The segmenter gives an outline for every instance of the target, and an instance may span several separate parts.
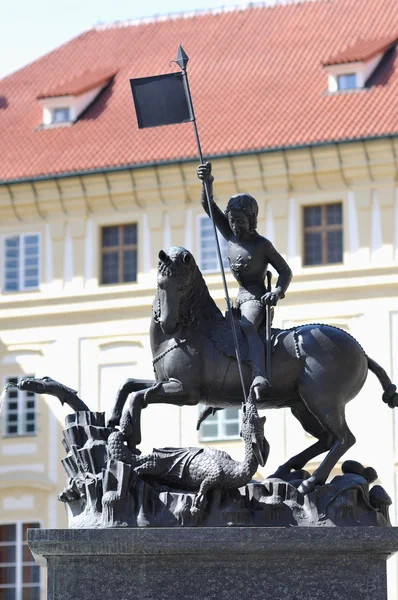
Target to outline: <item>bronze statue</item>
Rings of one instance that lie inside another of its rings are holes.
[[[280,477],[271,476],[262,482],[251,480],[259,464],[263,465],[267,459],[269,448],[264,432],[265,417],[259,417],[252,388],[242,412],[242,434],[245,445],[245,455],[242,462],[234,461],[223,450],[210,448],[160,448],[144,456],[133,454],[125,445],[125,438],[122,432],[106,426],[104,413],[92,412],[77,396],[75,390],[49,378],[39,379],[27,378],[16,385],[21,389],[56,396],[76,411],[66,417],[62,443],[67,454],[62,463],[68,477],[67,487],[59,494],[59,500],[65,503],[70,528],[151,527],[200,526],[204,527],[253,526],[257,527],[302,525],[316,527],[343,525],[389,526],[390,497],[381,486],[370,486],[377,478],[376,470],[351,460],[342,464],[342,475],[338,475],[328,484],[303,497],[298,489],[302,482],[310,478],[310,474],[302,470],[284,474]]]
[[[197,491],[191,510],[192,515],[204,509],[207,501],[207,494],[214,489],[237,489],[248,484],[256,472],[259,464],[264,467],[269,453],[269,445],[264,435],[264,424],[266,419],[258,415],[256,403],[251,392],[242,408],[242,424],[241,435],[245,444],[245,456],[242,462],[235,461],[224,451],[209,447],[201,448],[170,448],[154,449],[152,453],[144,456],[138,456],[129,451],[124,444],[124,436],[122,432],[115,432],[108,437],[108,449],[110,458],[132,465],[135,472],[138,476],[149,482],[158,482],[184,490]]]
[[[229,327],[225,319],[209,294],[206,284],[191,253],[182,247],[173,247],[167,252],[159,251],[158,287],[153,306],[150,335],[156,381],[128,380],[120,388],[109,424],[114,426],[119,424],[128,441],[130,450],[134,452],[141,440],[140,425],[140,411],[149,403],[167,403],[181,406],[203,404],[213,408],[241,407],[242,393]],[[337,462],[356,441],[344,417],[345,405],[355,397],[363,387],[369,370],[377,376],[384,390],[383,399],[392,409],[398,405],[398,394],[386,372],[368,356],[352,336],[338,328],[320,324],[309,324],[286,330],[275,331],[272,356],[273,384],[269,395],[258,402],[259,409],[289,407],[304,429],[316,438],[317,442],[289,460],[277,470],[277,476],[284,476],[293,469],[302,469],[308,461],[325,452],[326,457],[312,475],[300,484],[299,491],[305,494],[324,483]],[[244,382],[248,391],[252,383],[250,356],[245,337],[241,335],[239,341],[242,353]],[[122,414],[122,409],[130,393],[128,410]]]
[[[256,232],[258,211],[258,204],[252,196],[246,193],[234,195],[230,198],[224,214],[213,200],[213,177],[211,173],[211,163],[199,165],[197,172],[200,180],[206,181],[211,198],[213,217],[216,227],[228,243],[228,257],[231,272],[240,286],[235,306],[240,310],[240,322],[242,330],[247,338],[253,379],[252,385],[255,389],[257,397],[266,397],[270,383],[266,378],[264,345],[258,333],[259,328],[264,325],[265,305],[275,306],[279,300],[283,299],[292,277],[291,269],[270,241]],[[267,292],[264,283],[269,263],[279,274],[275,290]],[[203,184],[201,200],[203,209],[209,216],[209,210]]]

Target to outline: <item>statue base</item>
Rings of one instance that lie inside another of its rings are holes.
[[[355,527],[315,528],[301,527],[261,528],[252,527],[210,528],[158,528],[55,530],[35,529],[29,530],[28,541],[37,563],[48,568],[48,600],[91,600],[96,597],[105,600],[219,600],[233,597],[242,600],[274,600],[281,597],[290,600],[319,600],[323,598],[358,600],[387,600],[386,559],[398,550],[398,528],[382,527]]]

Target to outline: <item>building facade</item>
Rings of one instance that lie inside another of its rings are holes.
[[[19,146],[12,162],[11,125],[5,114],[3,133],[11,154],[0,180],[0,387],[27,375],[48,375],[75,389],[92,410],[111,411],[118,386],[128,377],[153,378],[152,360],[148,334],[159,250],[178,244],[192,250],[216,303],[224,310],[224,295],[208,219],[200,205],[200,183],[196,176],[197,160],[187,152],[181,156],[126,163],[107,164],[98,140],[93,137],[92,146],[99,156],[96,163],[74,164],[73,134],[83,135],[78,127],[94,128],[108,111],[114,115],[120,64],[84,84],[58,82],[48,56],[42,69],[50,75],[47,92],[41,94],[36,128],[25,135],[31,154],[23,156]],[[215,199],[222,208],[234,192],[248,191],[259,203],[258,232],[271,240],[295,273],[285,298],[276,307],[274,323],[278,328],[321,321],[345,329],[360,342],[366,353],[382,365],[396,383],[398,379],[398,139],[390,126],[340,139],[306,140],[273,148],[271,141],[256,147],[240,146],[229,152],[227,138],[222,152],[212,151]],[[60,441],[64,418],[68,411],[55,398],[8,391],[2,410],[0,448],[0,597],[9,600],[44,599],[45,581],[26,550],[24,536],[28,524],[51,528],[67,526],[64,508],[56,497],[66,484],[60,461],[65,454]],[[361,393],[347,408],[347,421],[358,442],[346,455],[378,470],[379,481],[393,497],[392,521],[397,522],[398,486],[397,416],[381,401],[382,387],[371,373]],[[199,408],[152,405],[143,412],[143,451],[156,447],[211,444],[229,451],[237,459],[243,454],[238,410],[221,411],[205,422],[199,435],[195,429]],[[259,478],[270,474],[283,462],[314,441],[286,410],[267,412],[266,434],[272,449],[267,465],[257,473]],[[340,93],[351,99],[364,93],[370,98],[357,114],[388,105],[377,97],[378,89],[333,90],[327,98],[338,101]],[[30,169],[34,135],[47,137],[47,168],[40,165]],[[73,122],[66,119],[81,105],[75,100],[95,89],[101,108],[93,100]],[[219,23],[219,14],[211,14],[176,23],[182,27],[194,19],[195,28]],[[7,87],[22,85],[20,72],[5,79],[0,91],[7,98]],[[326,52],[332,56],[356,41],[354,33]],[[291,19],[295,3],[273,8],[258,7],[261,14],[278,9]],[[177,126],[180,143],[191,144],[187,125]],[[383,52],[396,52],[391,44],[391,30],[385,31]],[[306,2],[303,10],[326,10],[325,2]],[[395,564],[390,565],[391,598],[396,597]],[[319,60],[319,78],[323,77],[322,94],[327,92],[328,75]],[[131,27],[133,37],[146,34],[148,24]],[[226,269],[231,296],[237,294],[236,282]],[[45,106],[47,122],[41,127],[41,105],[51,98],[51,104]],[[112,140],[124,139],[116,120]],[[175,19],[160,24],[171,36]],[[104,29],[104,42],[122,30]],[[25,69],[25,77],[38,71],[38,61]],[[240,19],[243,12],[221,14],[223,19]],[[78,42],[90,53],[90,34]],[[203,128],[205,142],[211,132],[211,121]],[[384,87],[397,85],[391,75]],[[32,102],[40,95],[37,89],[29,96]],[[85,157],[92,159],[91,149],[84,147]],[[145,132],[155,143],[157,132]],[[353,3],[340,1],[341,11]],[[353,54],[336,60],[348,60],[353,65]],[[78,43],[72,39],[70,54]],[[352,85],[352,78],[338,85]],[[14,106],[11,91],[8,106]],[[331,107],[327,117],[335,118]],[[375,38],[382,39],[380,27]]]

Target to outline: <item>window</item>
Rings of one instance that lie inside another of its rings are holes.
[[[69,107],[64,107],[62,108],[55,108],[53,111],[53,117],[52,122],[54,123],[58,123],[69,122],[70,120],[70,111]]]
[[[304,224],[304,259],[303,264],[306,266],[339,263],[343,262],[343,238],[342,215],[342,204],[339,203],[316,206],[304,207],[304,212],[303,216]]]
[[[3,418],[3,436],[21,436],[34,435],[36,432],[36,395],[32,392],[19,390],[16,388],[8,388],[4,403]],[[17,383],[22,377],[10,377],[6,379],[6,383]],[[25,374],[23,377],[30,377]]]
[[[8,292],[17,291],[21,291],[38,288],[39,284],[39,275],[40,271],[39,266],[40,259],[39,242],[39,234],[26,234],[4,238],[3,280],[3,291]]]
[[[241,423],[240,413],[239,409],[231,408],[227,408],[216,412],[216,414],[210,416],[201,424],[200,431],[200,441],[214,440],[235,439],[240,437]]]
[[[339,91],[341,91],[351,89],[356,89],[357,87],[357,77],[356,73],[351,73],[347,74],[337,75],[337,86]]]
[[[101,233],[101,284],[107,284],[124,283],[137,281],[137,224],[129,224],[125,225],[103,227]]]
[[[206,215],[199,217],[199,266],[202,271],[206,272],[219,271],[219,264],[213,227],[210,218]],[[227,258],[228,250],[228,242],[217,232],[220,245],[221,255],[222,255],[224,268],[229,268],[229,263]]]
[[[12,524],[0,524],[0,600],[40,600],[40,567],[36,565],[29,549],[26,539],[28,528],[37,528],[41,525],[37,523],[16,523]]]

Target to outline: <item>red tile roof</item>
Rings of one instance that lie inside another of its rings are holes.
[[[115,69],[111,70],[97,70],[94,72],[90,71],[86,71],[80,75],[70,80],[60,84],[38,95],[38,99],[50,98],[64,96],[78,96],[95,88],[102,86],[110,81],[116,73]]]
[[[325,61],[322,65],[326,66],[356,62],[366,62],[378,55],[384,53],[397,43],[398,36],[396,33],[394,36],[375,40],[370,40],[362,39],[357,41],[354,45],[347,48]]]
[[[129,78],[169,72],[168,62],[175,57],[178,44],[182,45],[190,58],[188,69],[203,152],[206,156],[392,134],[398,133],[398,58],[396,48],[379,67],[370,88],[353,93],[327,94],[327,72],[321,64],[359,40],[392,38],[397,35],[398,1],[394,0],[315,0],[280,4],[271,7],[255,6],[245,9],[162,20],[136,25],[90,30],[22,69],[0,81],[0,96],[5,99],[0,108],[0,179],[6,180],[197,157],[196,146],[191,124],[138,130],[129,84]],[[86,71],[118,70],[113,81],[71,127],[40,129],[42,108],[36,98],[42,92],[71,81]]]

